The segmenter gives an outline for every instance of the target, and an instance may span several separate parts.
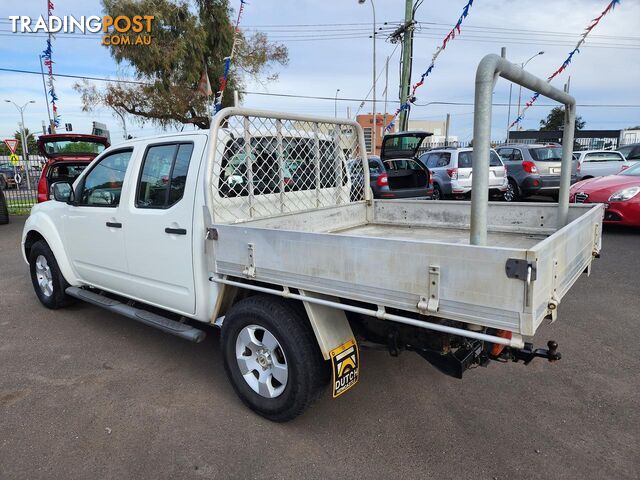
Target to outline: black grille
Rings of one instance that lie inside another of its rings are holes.
[[[588,198],[588,194],[587,194],[583,192],[580,192],[575,195],[575,203],[585,203],[585,202]]]

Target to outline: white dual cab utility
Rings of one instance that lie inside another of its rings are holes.
[[[241,400],[257,413],[276,421],[287,421],[302,412],[330,384],[334,398],[351,388],[361,375],[358,346],[381,345],[394,355],[403,350],[415,351],[444,372],[460,377],[469,366],[486,365],[493,359],[530,362],[534,357],[558,360],[557,343],[549,342],[547,349],[535,349],[523,337],[534,335],[545,319],[555,320],[559,302],[600,251],[603,206],[595,204],[573,204],[563,213],[557,204],[484,203],[485,229],[476,240],[478,221],[470,212],[470,202],[372,199],[370,190],[363,132],[356,122],[228,108],[213,117],[210,132],[193,132],[131,140],[103,151],[72,185],[57,182],[52,188],[55,199],[35,206],[24,228],[22,244],[37,296],[46,307],[59,308],[78,298],[195,342],[203,340],[207,325],[221,327],[222,360],[228,377]],[[414,149],[415,139],[387,135],[384,140],[403,156],[403,147]],[[347,161],[359,158],[364,182],[351,182]],[[488,193],[487,187],[474,185],[473,190]],[[474,182],[481,167],[474,162]]]

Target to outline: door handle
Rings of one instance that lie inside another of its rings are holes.
[[[169,234],[184,235],[188,234],[187,233],[187,230],[182,228],[173,228],[167,227],[166,229],[165,227],[165,232]]]
[[[116,222],[106,222],[106,226],[110,228],[122,228],[122,223]]]

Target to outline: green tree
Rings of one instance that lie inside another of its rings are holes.
[[[201,128],[208,128],[207,98],[198,93],[198,84],[206,67],[214,94],[223,73],[224,58],[230,55],[234,36],[233,13],[226,0],[102,0],[105,13],[114,17],[120,15],[154,15],[151,45],[109,45],[110,53],[117,63],[131,68],[140,84],[110,83],[102,90],[87,81],[73,86],[81,95],[84,110],[89,111],[103,105],[121,113],[133,115],[139,123],[151,122],[161,126],[193,124]],[[258,32],[248,37],[239,31],[237,40],[233,64],[227,80],[227,91],[240,90],[246,77],[276,79],[278,75],[272,71],[276,65],[287,65],[289,53],[284,45],[269,42],[266,34]],[[233,96],[228,94],[224,96],[223,106],[231,105]]]
[[[564,123],[564,107],[554,107],[547,116],[546,119],[540,121],[540,130],[543,131],[560,130]],[[576,129],[579,130],[583,129],[586,123],[580,116],[576,116]]]
[[[25,128],[25,136],[27,140],[28,151],[30,155],[38,155],[37,140],[32,132],[30,132],[28,128]],[[22,139],[20,130],[17,130],[12,137],[18,140],[18,144],[16,150],[16,154],[22,156],[23,152],[22,143]],[[10,155],[10,151],[3,141],[0,145],[0,155]]]

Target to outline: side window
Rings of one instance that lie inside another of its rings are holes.
[[[504,165],[495,151],[491,150],[490,153],[490,166],[495,166],[493,167],[502,166]]]
[[[373,161],[369,161],[369,170],[370,174],[374,174],[376,175],[382,173],[381,167],[380,166],[377,162]]]
[[[189,164],[194,145],[190,143],[176,144],[152,145],[146,151],[137,188],[136,207],[141,208],[167,208],[175,204],[183,197]]]
[[[88,206],[92,206],[115,207],[119,204],[123,181],[133,150],[129,149],[113,153],[102,158],[98,164],[94,166],[84,179],[79,197],[79,205]]]
[[[511,157],[512,160],[515,161],[522,161],[523,159],[523,157],[521,151],[518,149],[513,149],[513,153]]]
[[[460,152],[458,155],[458,168],[471,168],[472,166],[472,152]]]
[[[502,148],[498,150],[499,157],[500,156],[501,157],[503,161],[509,161],[511,160],[511,156],[513,152],[513,149],[509,148]]]
[[[438,161],[439,155],[434,153],[430,153],[432,154],[429,154],[427,159],[426,162],[427,167],[431,169],[437,167],[437,163]]]
[[[442,167],[446,166],[450,163],[451,155],[450,153],[441,153],[437,164],[438,167]]]

